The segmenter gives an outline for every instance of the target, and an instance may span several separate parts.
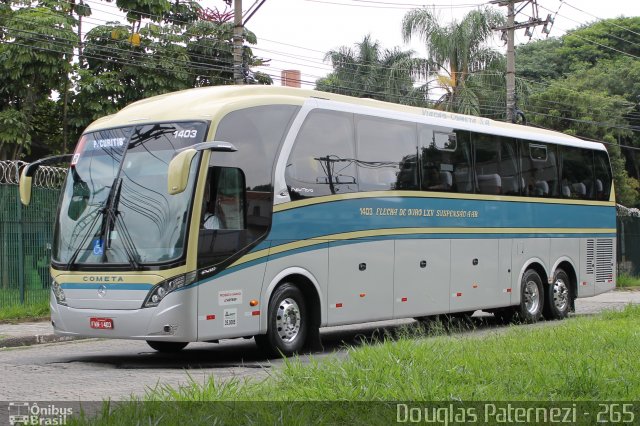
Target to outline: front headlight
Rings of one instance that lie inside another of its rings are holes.
[[[174,291],[192,284],[195,282],[196,272],[194,271],[187,274],[174,277],[159,283],[151,289],[141,308],[156,307],[166,295]]]
[[[54,280],[53,280],[51,284],[51,288],[52,292],[54,295],[58,304],[67,306],[66,300],[66,297],[64,292],[60,285]]]

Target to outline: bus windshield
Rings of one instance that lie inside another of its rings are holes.
[[[74,154],[63,192],[54,234],[53,261],[69,266],[87,264],[129,264],[137,269],[140,265],[172,262],[182,257],[186,249],[186,234],[197,167],[191,167],[188,186],[183,193],[169,196],[167,189],[167,165],[178,150],[203,141],[208,125],[203,122],[188,123],[167,123],[138,126],[100,131],[83,135]]]

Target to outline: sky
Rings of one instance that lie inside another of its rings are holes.
[[[488,1],[470,0],[267,0],[247,23],[247,28],[254,32],[258,39],[258,45],[252,48],[255,55],[272,59],[270,67],[261,69],[271,75],[276,85],[280,83],[280,70],[285,69],[298,69],[302,71],[302,79],[306,86],[313,87],[313,82],[331,71],[330,65],[323,61],[326,51],[344,46],[353,46],[369,33],[384,48],[399,47],[416,51],[417,56],[426,56],[426,51],[419,40],[404,45],[401,34],[401,20],[409,10],[424,6],[436,11],[444,23],[455,19],[459,20],[467,13],[480,5],[486,5]],[[624,16],[640,16],[640,0],[538,0],[538,14],[541,19],[545,19],[549,13],[555,18],[550,36],[560,36],[568,30],[605,18]],[[516,18],[517,22],[527,21],[532,14],[532,6],[527,4]],[[516,44],[529,42],[522,29],[516,32]],[[202,3],[206,5],[224,7],[222,0],[209,0]],[[544,38],[541,26],[536,28],[532,40]],[[492,45],[495,49],[505,49],[497,36]],[[253,4],[254,0],[243,0],[243,9],[247,9]],[[493,6],[506,14],[506,7]]]
[[[401,36],[401,24],[403,16],[410,10],[421,7],[432,8],[444,23],[459,20],[468,12],[482,5],[487,5],[489,0],[286,0],[265,0],[260,8],[247,23],[247,28],[256,34],[258,41],[252,48],[255,55],[270,60],[270,66],[257,69],[271,75],[275,84],[280,84],[281,71],[287,69],[301,70],[303,86],[312,88],[316,80],[332,71],[330,64],[324,61],[325,52],[344,46],[352,47],[368,34],[384,48],[392,49],[397,46],[404,50],[413,49],[419,58],[427,55],[422,43],[417,39],[408,44],[404,43]],[[538,0],[538,16],[544,20],[549,14],[555,19],[549,35],[557,37],[572,29],[602,19],[623,16],[640,16],[640,0]],[[94,13],[86,22],[90,26],[110,20],[125,22],[114,4],[94,1],[88,1]],[[532,6],[523,1],[517,8],[524,6],[516,21],[521,22],[528,20],[532,14]],[[223,10],[226,4],[221,0],[200,0],[201,6]],[[516,32],[516,44],[527,43],[529,39],[521,29]],[[243,10],[247,11],[263,0],[242,0]],[[505,50],[498,33],[490,46],[500,50]],[[546,37],[541,31],[542,27],[536,27],[532,41]],[[493,6],[506,14],[506,7]]]

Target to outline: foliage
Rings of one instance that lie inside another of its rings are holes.
[[[402,33],[406,42],[417,36],[425,43],[429,60],[441,74],[437,79],[438,85],[446,93],[437,101],[436,105],[447,110],[476,115],[480,114],[480,102],[477,92],[472,88],[465,85],[472,74],[477,73],[492,67],[496,61],[501,61],[501,55],[495,50],[488,48],[485,44],[487,40],[493,33],[493,28],[504,23],[504,16],[496,10],[487,7],[471,11],[459,22],[455,20],[447,26],[442,26],[434,13],[428,9],[416,9],[409,12],[405,15],[402,25]]]
[[[82,130],[93,120],[116,111],[130,103],[154,95],[195,87],[233,83],[233,58],[232,53],[233,27],[232,23],[201,20],[202,8],[196,0],[117,0],[116,4],[126,15],[128,23],[110,22],[92,28],[81,41],[79,36],[84,18],[92,15],[91,7],[81,0],[8,0],[0,3],[0,124],[0,159],[23,157],[30,154],[36,157],[67,150]],[[249,44],[257,43],[256,35],[245,29],[243,55],[245,81],[250,84],[272,84],[271,77],[262,73],[252,73],[249,68],[264,64],[263,60],[254,56]]]
[[[640,287],[640,277],[634,276],[625,273],[618,275],[616,282],[616,286],[619,288],[625,288]]]
[[[0,321],[7,322],[21,320],[35,320],[50,316],[49,305],[49,300],[32,304],[10,306],[12,307],[4,307],[0,309]]]
[[[640,63],[634,56],[640,55],[640,47],[633,40],[633,32],[640,33],[640,18],[617,18],[598,22],[572,31],[559,38],[536,42],[517,48],[517,59],[518,73],[526,78],[534,89],[525,110],[532,123],[584,138],[598,140],[610,144],[608,148],[614,173],[617,202],[633,207],[639,203],[638,182],[640,175],[640,160],[634,151],[620,148],[626,146],[640,147],[640,133],[636,130],[640,124]]]
[[[47,102],[65,81],[70,70],[70,63],[77,38],[72,30],[73,21],[67,16],[45,7],[26,7],[28,8],[4,9],[0,15],[3,30],[0,48],[0,120],[5,124],[0,129],[0,159],[15,158],[29,152],[31,143],[36,135],[35,123],[41,106]]]
[[[370,35],[366,35],[361,42],[356,43],[355,48],[343,46],[336,50],[329,51],[325,56],[325,60],[329,60],[332,64],[334,71],[316,82],[316,89],[351,96],[369,98],[398,103],[407,103],[415,105],[424,105],[426,101],[426,87],[414,88],[414,78],[428,75],[429,65],[427,61],[414,58],[414,51],[403,51],[396,47],[390,50],[382,48],[378,41],[373,41]]]

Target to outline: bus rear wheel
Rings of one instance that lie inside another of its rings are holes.
[[[526,323],[533,323],[539,320],[542,314],[544,303],[544,292],[542,280],[537,272],[533,269],[529,269],[524,273],[521,284],[521,299],[520,304],[516,309],[516,315],[519,321]]]
[[[181,342],[159,341],[146,341],[149,346],[153,349],[159,352],[164,353],[173,353],[178,352],[183,349],[188,345],[188,342]]]
[[[557,269],[554,275],[553,283],[549,287],[546,295],[545,312],[545,317],[549,319],[562,319],[566,318],[571,308],[571,301],[570,280],[568,274],[562,269]]]
[[[255,340],[259,347],[270,356],[289,356],[302,350],[307,337],[308,325],[308,319],[306,306],[303,294],[298,287],[290,283],[284,283],[274,291],[269,304],[267,314],[267,334],[255,336]]]

